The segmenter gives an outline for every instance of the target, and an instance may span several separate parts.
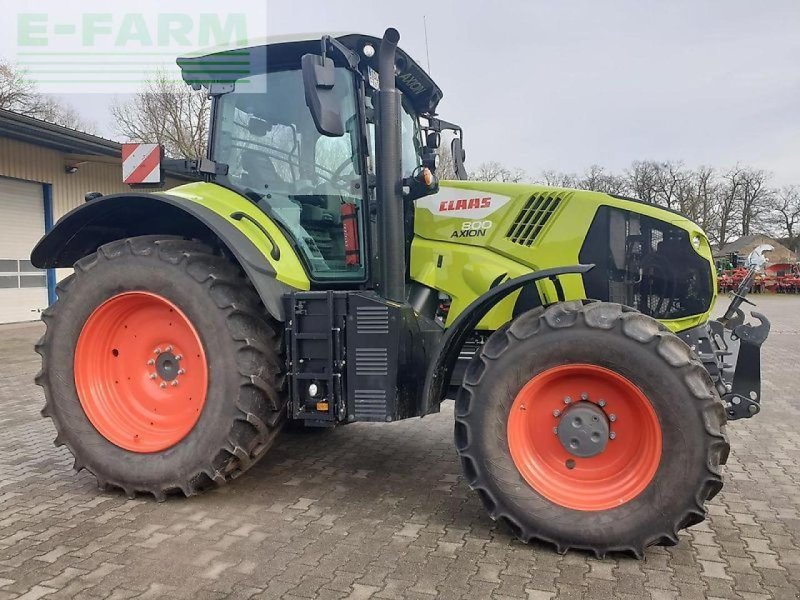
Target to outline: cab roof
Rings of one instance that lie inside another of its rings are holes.
[[[360,58],[359,69],[366,71],[365,66],[377,71],[377,62],[381,39],[377,37],[359,33],[341,32],[332,34],[318,33],[308,33],[269,37],[258,41],[249,47],[238,49],[210,49],[190,56],[178,58],[177,63],[187,84],[228,83],[240,78],[245,74],[274,70],[300,68],[300,58],[306,53],[321,53],[321,37],[329,35],[357,54]],[[435,114],[436,108],[442,97],[442,91],[425,71],[402,49],[398,48],[396,54],[397,86],[419,114]],[[339,52],[329,50],[328,54],[337,65],[344,66],[346,62]],[[372,58],[365,55],[362,48],[371,44],[376,51]]]

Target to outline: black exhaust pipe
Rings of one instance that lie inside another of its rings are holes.
[[[395,86],[395,55],[400,35],[396,29],[390,28],[385,31],[380,48],[378,60],[379,84],[376,170],[377,186],[377,211],[380,259],[380,291],[386,299],[397,302],[406,302],[405,278],[405,239],[402,189],[401,134],[400,114],[401,108],[401,95]]]

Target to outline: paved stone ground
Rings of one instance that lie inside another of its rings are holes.
[[[560,557],[548,547],[521,545],[487,518],[476,496],[464,485],[452,443],[452,403],[447,403],[441,415],[389,425],[353,425],[325,433],[287,435],[263,462],[233,484],[192,499],[173,498],[160,505],[149,499],[127,500],[118,493],[100,493],[88,473],[72,473],[69,453],[52,445],[53,424],[38,417],[43,395],[32,381],[39,362],[31,347],[41,331],[40,325],[0,328],[0,598],[195,598],[495,598],[651,598],[655,600],[703,598],[798,598],[800,588],[800,365],[800,297],[764,298],[760,307],[773,321],[773,334],[764,350],[765,408],[758,418],[728,427],[733,449],[727,468],[727,488],[709,505],[710,519],[683,535],[678,547],[650,549],[644,562],[622,557],[601,561],[577,552]]]

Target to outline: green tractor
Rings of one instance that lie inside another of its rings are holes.
[[[539,186],[466,181],[461,128],[436,116],[442,91],[398,45],[399,33],[389,28],[381,39],[359,34],[287,41],[178,60],[185,81],[213,97],[209,155],[181,163],[198,181],[164,192],[135,191],[112,195],[87,194],[87,202],[63,217],[32,251],[37,268],[75,268],[58,286],[58,301],[42,314],[48,329],[38,345],[47,415],[75,459],[75,468],[91,471],[100,485],[162,498],[171,493],[193,494],[236,478],[267,453],[285,424],[325,429],[358,421],[389,422],[436,413],[445,398],[455,398],[455,443],[467,484],[478,493],[492,519],[502,522],[522,541],[549,541],[559,550],[624,551],[641,557],[647,545],[677,543],[678,530],[704,520],[704,504],[722,488],[720,469],[728,455],[725,420],[752,416],[760,410],[760,346],[770,330],[767,320],[748,326],[739,307],[747,291],[745,283],[722,320],[709,320],[717,292],[713,257],[703,230],[680,214],[639,201],[607,194]],[[443,130],[450,133],[458,181],[436,181],[437,154]]]

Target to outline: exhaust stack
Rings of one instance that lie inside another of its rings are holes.
[[[402,302],[406,301],[405,270],[405,230],[402,189],[401,142],[400,112],[401,108],[401,94],[395,85],[395,55],[400,35],[396,29],[390,28],[385,31],[380,48],[378,60],[379,85],[378,98],[377,156],[376,161],[378,230],[380,239],[380,291],[387,300]]]

